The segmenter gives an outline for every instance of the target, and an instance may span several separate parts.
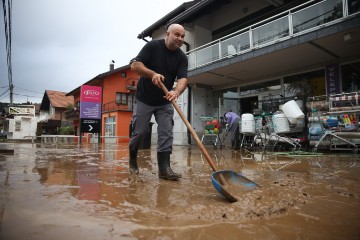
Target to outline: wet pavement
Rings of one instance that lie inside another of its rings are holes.
[[[226,148],[222,149],[207,148],[218,169],[226,169],[240,173],[260,185],[256,190],[246,191],[237,196],[238,202],[230,203],[217,192],[211,182],[212,170],[197,146],[174,146],[172,161],[174,171],[182,173],[183,177],[180,181],[168,181],[157,178],[156,146],[152,145],[151,149],[139,151],[140,173],[138,177],[130,177],[128,173],[128,152],[126,144],[86,145],[45,145],[26,143],[6,143],[0,147],[15,150],[0,154],[0,240],[15,239],[53,239],[186,239],[360,239],[360,155],[349,152],[339,152],[308,154],[301,152],[266,152],[233,151]]]

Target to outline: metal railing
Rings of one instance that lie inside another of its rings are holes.
[[[325,26],[332,25],[344,20],[349,17],[360,13],[360,4],[358,0],[325,0],[320,2],[312,0],[305,3],[245,28],[187,52],[188,60],[188,69],[192,70],[224,59],[229,58],[263,47],[297,36],[316,30]]]
[[[117,111],[117,110],[124,111],[132,111],[133,109],[133,102],[128,101],[124,102],[118,101],[114,101],[109,103],[103,104],[103,107],[102,112]]]

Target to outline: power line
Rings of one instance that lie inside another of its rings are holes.
[[[6,96],[1,97],[4,93],[5,94],[4,92],[1,96],[0,94],[0,100],[1,100],[9,96],[11,94],[4,95]]]
[[[19,89],[24,90],[30,92],[36,93],[43,94],[43,93],[38,92],[30,90],[29,90],[16,86],[13,87]]]
[[[10,90],[8,89],[0,95],[0,98],[2,96]],[[7,96],[8,96],[8,95],[7,94]]]
[[[41,97],[33,96],[21,94],[12,93],[15,95],[20,96],[32,97],[35,98],[43,98]]]

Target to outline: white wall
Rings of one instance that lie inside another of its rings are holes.
[[[212,91],[200,88],[193,88],[192,91],[192,110],[191,114],[192,120],[191,118],[192,125],[196,133],[202,133],[204,130],[204,126],[205,122],[202,121],[200,117],[214,117],[215,112],[214,114],[213,98]]]
[[[8,136],[9,139],[25,139],[25,137],[30,136],[36,136],[37,122],[37,117],[33,117],[15,116],[14,119],[8,119],[9,123]]]

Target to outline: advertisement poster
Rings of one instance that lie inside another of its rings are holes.
[[[80,105],[80,118],[83,119],[101,119],[101,110],[102,92],[102,88],[98,86],[93,86],[83,85],[81,86]]]

